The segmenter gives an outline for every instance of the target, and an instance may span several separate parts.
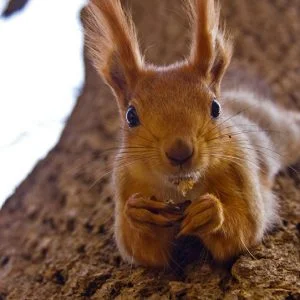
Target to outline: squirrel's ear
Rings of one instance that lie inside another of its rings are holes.
[[[193,35],[189,63],[195,72],[208,80],[210,85],[216,94],[219,94],[220,84],[224,74],[230,62],[232,54],[232,44],[228,36],[224,30],[220,30],[219,22],[220,14],[220,6],[215,4],[215,0],[185,0],[187,4],[187,8],[193,32]]]
[[[83,17],[84,22],[86,43],[88,49],[88,53],[96,69],[104,80],[112,89],[117,97],[119,108],[122,109],[127,105],[132,92],[136,84],[142,69],[143,62],[140,53],[135,30],[131,18],[125,15],[121,5],[120,0],[92,0],[88,5],[85,13]]]

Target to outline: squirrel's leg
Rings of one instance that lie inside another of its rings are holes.
[[[147,266],[160,267],[164,267],[168,266],[175,232],[174,225],[178,220],[182,219],[182,213],[177,213],[167,204],[160,201],[148,199],[138,194],[129,198],[122,207],[118,207],[116,211],[120,212],[116,215],[115,230],[115,235],[119,249],[124,259],[131,263],[136,263]],[[120,202],[118,205],[121,206]]]
[[[181,225],[181,230],[178,236],[185,235],[195,235],[199,237],[210,251],[213,257],[218,261],[225,261],[230,259],[242,252],[245,251],[256,242],[257,238],[255,221],[251,217],[246,207],[241,207],[240,202],[232,200],[230,204],[228,203],[224,204],[215,196],[211,194],[206,194],[197,201],[193,202],[185,211],[185,217]]]

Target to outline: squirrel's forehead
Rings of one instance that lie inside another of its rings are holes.
[[[193,86],[189,85],[171,85],[167,84],[162,88],[153,86],[149,86],[144,89],[139,91],[133,95],[133,101],[140,106],[151,107],[171,106],[176,105],[180,106],[184,105],[188,106],[192,105],[196,105],[200,106],[206,103],[212,97],[211,93],[200,87]]]
[[[202,111],[206,111],[210,104],[210,100],[213,96],[205,84],[198,82],[189,81],[184,78],[174,76],[170,76],[169,80],[164,76],[160,78],[160,77],[147,78],[138,85],[135,93],[132,99],[131,104],[135,106],[139,114],[143,115],[144,118],[165,119],[165,118],[169,119],[172,117],[176,118],[180,117],[189,118],[194,114],[201,114]]]
[[[166,90],[161,93],[155,92],[138,95],[132,99],[131,104],[135,106],[140,113],[149,113],[153,112],[157,114],[158,113],[162,115],[164,114],[177,113],[183,114],[184,112],[191,113],[195,111],[204,110],[210,105],[211,96],[206,93],[186,91],[181,91],[179,92],[175,90]]]
[[[136,87],[136,93],[139,97],[143,98],[151,98],[155,95],[157,99],[167,99],[176,97],[180,98],[184,97],[193,96],[204,97],[211,94],[208,86],[205,81],[200,78],[190,77],[189,74],[183,74],[180,72],[174,72],[170,71],[157,74],[152,74],[141,78]]]
[[[192,101],[187,100],[185,101],[180,101],[176,99],[171,100],[160,103],[159,101],[153,101],[144,105],[137,106],[137,110],[142,122],[150,126],[150,124],[157,124],[161,128],[169,124],[173,124],[174,127],[177,124],[185,125],[190,127],[199,126],[199,122],[206,120],[206,115],[209,115],[209,109],[208,105],[206,105]]]

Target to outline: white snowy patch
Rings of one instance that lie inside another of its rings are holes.
[[[72,109],[83,81],[83,65],[82,54],[83,36],[79,16],[80,11],[86,0],[31,0],[24,10],[7,19],[0,19],[0,172],[0,207],[8,196],[13,193],[14,189],[30,172],[39,159],[43,158],[56,143],[62,131],[64,124]],[[0,1],[0,8],[4,8],[4,1]]]

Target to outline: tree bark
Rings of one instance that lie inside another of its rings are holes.
[[[8,1],[7,5],[3,12],[2,11],[2,16],[5,17],[9,17],[15,13],[21,10],[25,7],[28,2],[28,0],[11,0],[9,1]]]
[[[159,299],[300,299],[299,273],[300,269],[299,255],[300,177],[297,172],[286,170],[279,175],[274,189],[278,193],[281,206],[281,218],[284,224],[267,236],[262,244],[234,261],[229,266],[221,267],[212,264],[206,251],[194,241],[188,241],[187,246],[179,250],[178,257],[185,261],[191,260],[196,253],[197,259],[191,264],[184,265],[179,258],[174,272],[150,270],[123,263],[115,246],[112,233],[113,219],[113,188],[109,184],[109,175],[102,177],[105,172],[109,171],[113,154],[103,151],[117,144],[118,120],[117,109],[113,98],[85,57],[86,69],[85,85],[59,142],[44,160],[40,161],[31,173],[6,202],[0,214],[0,299],[143,299],[148,297]],[[235,34],[235,47],[234,64],[255,72],[266,81],[277,102],[294,109],[300,109],[300,97],[299,90],[300,22],[298,17],[300,2],[296,0],[287,1],[273,0],[258,1],[242,0],[222,0],[224,18]],[[148,59],[156,63],[170,63],[186,54],[188,49],[188,36],[187,24],[178,0],[131,0],[132,7],[140,38]],[[256,77],[251,83],[254,88],[261,88]]]

